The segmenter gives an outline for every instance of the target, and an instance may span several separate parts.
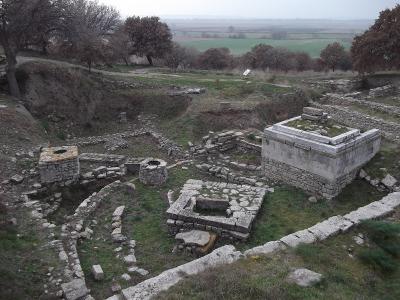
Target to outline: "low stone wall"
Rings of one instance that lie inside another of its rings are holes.
[[[400,124],[395,123],[372,117],[358,112],[352,111],[347,108],[329,105],[322,105],[313,101],[312,104],[314,106],[320,108],[329,113],[334,120],[338,122],[354,128],[358,128],[365,131],[370,130],[375,128],[381,130],[383,136],[388,139],[398,143],[400,143]]]
[[[237,141],[237,145],[238,149],[244,152],[251,152],[256,153],[261,155],[262,147],[262,145],[249,142],[243,139],[238,139]]]
[[[121,295],[114,295],[106,300],[148,300],[178,283],[189,275],[195,275],[219,266],[233,263],[244,257],[249,257],[259,255],[269,255],[288,248],[295,247],[301,244],[310,244],[315,242],[322,241],[337,234],[349,231],[353,227],[358,225],[365,220],[377,219],[391,214],[396,208],[400,206],[400,192],[390,194],[382,199],[360,208],[343,216],[340,215],[332,217],[311,227],[286,236],[277,241],[270,241],[263,245],[252,248],[243,253],[236,251],[234,246],[230,245],[224,246],[215,250],[210,254],[175,268],[164,271],[159,275],[142,282],[132,287],[122,290]]]
[[[356,178],[359,168],[342,177],[334,181],[329,181],[322,177],[304,170],[296,168],[287,164],[272,160],[267,158],[263,158],[263,170],[267,177],[277,181],[285,182],[285,183],[302,189],[314,195],[329,199],[337,196],[344,187],[352,182]]]
[[[79,160],[82,162],[87,162],[100,164],[104,165],[117,167],[125,163],[127,159],[126,156],[120,155],[109,154],[91,153],[83,153],[79,155]]]
[[[77,250],[77,242],[79,238],[85,237],[89,234],[90,236],[91,229],[87,227],[83,230],[85,220],[94,212],[102,200],[104,200],[114,189],[123,187],[123,185],[120,181],[116,181],[103,188],[97,193],[95,193],[83,201],[78,207],[73,215],[69,217],[68,223],[62,225],[61,232],[62,230],[61,237],[65,250],[66,251],[60,252],[60,258],[68,263],[68,267],[66,270],[66,276],[70,278],[71,281],[62,285],[64,294],[73,286],[76,279],[81,279],[79,286],[80,290],[86,290],[88,294],[89,292],[85,284],[85,277],[82,269]]]
[[[356,104],[364,106],[371,109],[394,115],[400,116],[400,107],[392,106],[370,101],[361,100],[346,96],[338,94],[328,94],[321,100],[325,101],[324,100],[334,105],[349,105]]]

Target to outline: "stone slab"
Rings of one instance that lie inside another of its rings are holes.
[[[191,245],[203,247],[209,243],[211,236],[209,232],[197,230],[193,230],[191,231],[178,233],[175,237],[175,239],[181,241],[186,245]]]

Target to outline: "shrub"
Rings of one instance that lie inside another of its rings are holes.
[[[381,221],[367,221],[362,223],[362,227],[366,232],[369,238],[377,245],[388,253],[396,257],[400,257],[400,224],[392,223]]]
[[[397,268],[398,267],[398,263],[388,254],[383,250],[379,248],[377,249],[368,249],[361,251],[358,255],[361,260],[365,263],[370,265],[375,268],[380,270],[385,273],[390,273],[394,272]]]

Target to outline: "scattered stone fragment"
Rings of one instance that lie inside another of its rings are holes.
[[[10,178],[10,182],[14,184],[19,184],[23,182],[24,181],[24,177],[23,176],[16,174],[18,175],[15,175]]]
[[[354,242],[358,245],[360,245],[360,246],[364,244],[365,240],[364,242],[364,238],[363,234],[359,234],[359,235],[353,237]]]
[[[113,217],[121,217],[125,209],[125,206],[119,206],[121,207],[117,207],[114,212],[113,215]]]
[[[137,273],[143,276],[146,276],[150,273],[148,271],[141,268],[138,268],[136,271]]]
[[[397,179],[392,176],[393,175],[387,174],[385,178],[381,181],[383,185],[385,185],[388,189],[393,188],[397,183]]]
[[[120,284],[119,283],[114,281],[111,286],[111,291],[114,293],[120,292],[122,288]]]
[[[317,203],[318,201],[316,197],[314,196],[310,196],[312,197],[309,197],[308,201],[312,203]]]
[[[296,284],[302,287],[307,287],[312,286],[318,283],[322,280],[323,276],[320,274],[309,270],[304,268],[300,268],[302,269],[297,269],[290,273],[288,277],[288,281]]]
[[[126,280],[124,281],[128,281],[131,280],[131,276],[129,274],[125,273],[126,274],[121,275],[121,279]]]
[[[130,264],[136,263],[137,260],[136,259],[135,255],[132,254],[125,256],[123,259],[125,263]]]

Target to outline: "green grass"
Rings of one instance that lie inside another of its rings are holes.
[[[389,122],[400,123],[400,116],[398,115],[390,114],[376,110],[369,108],[360,104],[352,104],[350,107],[356,111],[366,114],[370,116],[378,118]]]
[[[276,240],[286,235],[302,229],[307,228],[323,220],[335,215],[341,214],[345,214],[357,208],[378,200],[382,198],[384,194],[378,191],[362,180],[356,180],[344,189],[340,195],[332,201],[321,200],[317,203],[310,203],[306,194],[302,191],[294,187],[286,186],[275,188],[275,192],[267,195],[255,222],[248,242],[239,246],[242,249],[247,249],[255,246],[260,245],[272,240]]]
[[[357,258],[358,254],[365,250],[367,246],[359,246],[355,244],[352,238],[358,232],[349,232],[349,233],[337,236],[321,243],[310,245],[304,245],[294,250],[289,250],[278,253],[270,257],[255,257],[241,260],[233,264],[224,266],[187,278],[167,291],[160,294],[157,299],[175,300],[192,299],[230,299],[234,300],[250,299],[254,300],[263,299],[341,299],[400,299],[400,271],[398,270],[389,275],[384,275]],[[324,278],[322,282],[312,287],[304,288],[298,286],[287,281],[288,274],[295,268],[306,268],[322,274]],[[353,248],[351,257],[348,252],[348,248]],[[378,249],[372,244],[369,249]],[[397,258],[396,263],[400,262]]]
[[[335,124],[325,123],[327,124],[317,123],[313,121],[301,119],[298,119],[285,124],[287,126],[297,129],[307,131],[314,131],[319,129],[326,130],[326,136],[331,137],[335,137],[349,131],[350,130],[346,127],[342,126],[338,127],[332,126]]]
[[[44,274],[48,273],[48,267],[52,266],[57,268],[58,264],[58,258],[56,255],[56,251],[48,247],[40,247],[46,242],[46,238],[30,219],[26,211],[21,211],[16,215],[18,222],[18,226],[11,226],[0,224],[0,299],[5,300],[14,299],[18,300],[33,299],[42,299],[44,292],[43,284],[47,283],[48,277]],[[0,221],[4,217],[0,212]]]
[[[377,154],[364,168],[365,170],[372,179],[376,178],[379,179],[383,179],[386,175],[388,173],[397,178],[400,179],[400,149],[398,145],[394,143],[385,140],[382,141],[381,150]]]
[[[78,251],[82,266],[89,286],[92,290],[95,298],[102,299],[110,295],[110,287],[113,279],[117,280],[123,287],[136,284],[145,279],[141,276],[132,274],[132,279],[128,284],[119,279],[121,275],[127,272],[127,267],[121,259],[115,257],[114,249],[119,246],[111,242],[111,221],[112,213],[116,207],[122,205],[126,206],[122,222],[123,234],[137,242],[135,253],[138,262],[137,265],[149,271],[149,277],[155,276],[165,270],[190,261],[191,257],[180,254],[175,254],[171,252],[175,244],[174,237],[168,234],[166,223],[167,218],[165,214],[168,205],[165,196],[169,189],[176,190],[176,198],[180,189],[189,178],[203,178],[193,167],[186,170],[179,168],[171,170],[167,184],[161,188],[147,187],[135,181],[137,188],[134,195],[122,190],[112,193],[109,198],[103,201],[93,216],[99,223],[94,229],[94,236],[92,240],[87,240],[80,244]],[[93,264],[100,264],[107,277],[101,282],[94,281],[90,270]],[[128,255],[126,246],[121,256]]]
[[[220,38],[212,39],[201,39],[196,38],[192,39],[186,39],[177,41],[181,44],[188,47],[193,47],[200,51],[204,51],[210,48],[228,47],[232,53],[236,55],[245,53],[251,50],[251,48],[258,44],[267,44],[276,47],[286,48],[291,51],[302,51],[306,52],[313,57],[319,57],[321,50],[325,48],[329,44],[335,42],[339,42],[349,49],[351,44],[347,41],[345,42],[339,39],[290,39],[284,40],[262,39],[255,38],[239,39]]]

